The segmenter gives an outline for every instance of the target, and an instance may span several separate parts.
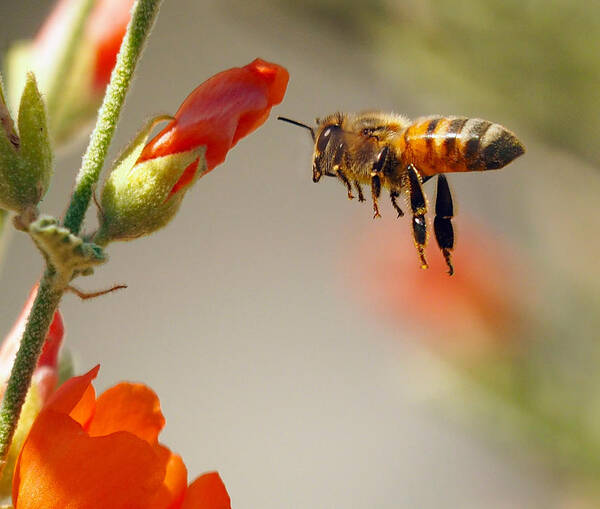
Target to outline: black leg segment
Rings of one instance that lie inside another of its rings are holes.
[[[374,218],[381,217],[378,206],[378,199],[380,195],[381,191],[381,183],[380,179],[378,175],[372,175],[371,180],[371,191],[373,202]]]
[[[358,194],[358,198],[359,202],[364,202],[365,200],[362,189],[361,185],[358,181],[354,181],[354,185],[356,190]]]
[[[411,211],[413,215],[413,237],[420,259],[422,268],[425,269],[429,267],[424,254],[424,250],[427,240],[427,226],[425,216],[427,210],[427,206],[421,183],[420,175],[415,167],[411,164],[407,169],[409,185]]]
[[[398,217],[402,217],[404,214],[397,202],[397,198],[401,195],[399,192],[394,190],[390,192],[390,196],[392,204],[394,208],[397,212],[398,213]]]
[[[452,198],[449,186],[446,178],[444,174],[438,174],[437,185],[434,226],[436,240],[442,252],[448,267],[448,271],[449,275],[453,275],[454,271],[451,257],[454,246],[454,232],[452,222],[452,218],[454,215]]]

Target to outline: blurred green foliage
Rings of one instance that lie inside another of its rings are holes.
[[[600,163],[600,144],[595,142],[600,130],[600,60],[597,55],[600,44],[600,2],[564,0],[402,0],[375,0],[368,2],[353,0],[306,0],[300,3],[287,0],[272,0],[304,14],[357,44],[364,45],[380,60],[379,66],[391,80],[412,81],[423,93],[440,97],[439,109],[449,105],[465,111],[439,111],[448,114],[487,115],[502,121],[515,119],[537,136],[558,147],[566,148],[596,164]]]

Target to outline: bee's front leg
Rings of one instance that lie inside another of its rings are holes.
[[[352,193],[352,187],[350,182],[344,172],[338,167],[337,169],[336,167],[336,173],[338,177],[345,185],[347,189],[348,197],[348,199],[353,199],[354,197]]]
[[[354,181],[354,185],[358,193],[358,198],[359,202],[364,202],[365,200],[361,186],[360,182],[358,181]]]

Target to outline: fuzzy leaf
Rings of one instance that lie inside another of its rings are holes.
[[[29,233],[32,238],[45,257],[48,263],[59,273],[65,285],[78,275],[88,275],[92,273],[95,266],[105,263],[108,259],[101,247],[93,243],[85,242],[80,238],[72,234],[67,228],[60,226],[55,218],[48,216],[42,216],[29,225]]]

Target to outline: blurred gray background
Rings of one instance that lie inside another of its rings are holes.
[[[312,144],[305,131],[275,121],[277,113],[305,122],[336,110],[390,109],[414,117],[434,113],[461,114],[494,119],[519,133],[528,149],[527,155],[500,172],[453,176],[452,183],[460,211],[494,228],[517,245],[515,253],[539,271],[532,276],[541,294],[554,295],[598,280],[597,168],[553,145],[515,110],[511,93],[499,94],[490,106],[443,94],[422,74],[413,76],[413,67],[400,50],[386,56],[362,37],[319,22],[320,13],[300,13],[302,4],[291,9],[282,2],[166,0],[131,90],[113,146],[112,158],[150,115],[173,111],[196,85],[220,70],[245,64],[259,56],[286,66],[291,76],[286,98],[260,130],[238,144],[221,167],[199,181],[187,196],[176,220],[160,233],[135,242],[110,245],[110,263],[76,285],[90,291],[125,282],[129,289],[85,303],[68,294],[61,307],[78,373],[102,364],[96,388],[103,389],[123,379],[146,382],[158,393],[167,422],[160,440],[184,457],[191,479],[208,469],[220,471],[236,508],[438,508],[578,507],[568,487],[555,482],[557,473],[510,446],[458,421],[428,402],[427,390],[437,382],[417,368],[423,353],[408,329],[381,320],[341,268],[364,230],[388,227],[395,214],[385,202],[382,222],[373,223],[370,207],[347,201],[343,187],[331,181],[315,186],[311,179]],[[2,273],[0,330],[7,331],[41,269],[41,259],[28,238],[14,232]],[[2,43],[33,35],[51,6],[49,1],[1,2]],[[56,177],[42,211],[62,215],[85,144],[85,138],[58,156]],[[578,336],[593,337],[591,313],[579,306]],[[541,306],[549,312],[566,309],[560,301],[551,299]],[[375,260],[364,258],[354,271],[368,274]],[[95,211],[89,212],[88,230],[95,226]],[[465,404],[458,393],[452,403],[459,407]],[[411,238],[404,238],[405,250],[413,250]],[[490,54],[488,65],[503,65]],[[388,72],[393,62],[400,77]]]

